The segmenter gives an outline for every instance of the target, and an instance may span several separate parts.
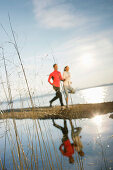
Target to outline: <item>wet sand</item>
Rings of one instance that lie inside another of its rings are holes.
[[[72,105],[68,108],[65,107],[63,110],[60,106],[50,107],[35,107],[34,109],[32,108],[19,109],[9,110],[4,110],[3,113],[0,114],[0,119],[11,119],[9,118],[18,119],[53,119],[51,118],[60,119],[64,118],[67,119],[90,118],[94,116],[95,115],[99,115],[103,114],[112,113],[113,111],[113,102],[105,102],[107,103],[86,104],[82,104]]]
[[[109,117],[109,118],[113,119],[113,115],[112,113]]]

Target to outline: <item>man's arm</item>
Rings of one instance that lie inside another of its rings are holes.
[[[61,144],[59,148],[60,152],[61,150],[62,155],[65,155],[64,150],[61,148],[65,145],[63,144]]]
[[[63,72],[63,77],[65,80],[65,72]]]
[[[52,72],[49,76],[48,81],[52,86],[54,84],[50,82],[52,81],[50,81],[52,77]]]
[[[74,143],[71,144],[71,145],[74,150]]]
[[[61,81],[65,81],[65,80],[62,76],[60,72],[59,71],[59,76]]]

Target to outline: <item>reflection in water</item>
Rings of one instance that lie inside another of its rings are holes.
[[[74,154],[74,144],[71,144],[68,136],[68,130],[66,120],[64,120],[64,127],[62,127],[55,123],[54,119],[53,121],[53,125],[62,131],[63,136],[62,140],[62,144],[60,145],[59,150],[61,151],[62,155],[67,156],[69,159],[69,163],[74,163],[74,159],[72,155]],[[63,148],[64,146],[64,150]]]
[[[76,127],[75,129],[72,123],[72,120],[70,120],[71,130],[71,136],[74,143],[75,150],[77,151],[80,156],[84,156],[84,152],[82,151],[83,147],[81,140],[81,136],[79,136],[81,132],[82,128],[80,127]]]
[[[80,93],[83,93],[81,94],[85,100],[87,104],[88,103],[99,103],[104,102],[105,96],[105,88],[101,87],[97,87],[99,88],[92,88],[84,90]]]
[[[98,125],[101,126],[102,124],[102,116],[100,115],[98,115],[92,118],[92,119],[94,123],[98,126]]]
[[[109,169],[109,168],[113,169],[113,163],[112,158],[113,154],[112,152],[113,142],[112,137],[110,138],[108,137],[113,135],[113,120],[109,119],[109,115],[105,115],[101,117],[99,115],[92,119],[76,120],[76,125],[74,122],[75,120],[58,120],[60,119],[54,120],[28,120],[30,119],[22,120],[14,120],[10,119],[6,121],[1,121],[0,126],[0,169],[49,169],[56,169],[54,170],[60,169],[69,170],[67,169],[74,170],[74,169],[81,170],[96,170],[94,169],[100,170]],[[104,123],[104,129],[101,137],[97,138],[99,135],[98,127]],[[96,139],[96,142],[93,140]]]
[[[99,132],[102,132],[102,116],[100,115],[98,115],[92,118],[93,123],[95,123],[97,128]]]

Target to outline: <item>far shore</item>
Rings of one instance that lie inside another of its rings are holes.
[[[66,107],[62,109],[60,106],[50,107],[44,107],[26,108],[22,109],[4,110],[0,115],[0,119],[76,119],[87,118],[91,118],[95,116],[96,115],[100,115],[104,114],[111,113],[113,112],[113,102],[107,102],[105,103],[87,104],[82,104],[72,105],[67,108]]]

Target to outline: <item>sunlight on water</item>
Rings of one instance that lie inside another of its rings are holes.
[[[92,88],[81,90],[76,91],[76,93],[75,94],[71,94],[71,98],[69,95],[70,98],[69,99],[69,104],[79,104],[94,103],[109,102],[113,101],[113,86],[107,86],[103,87],[98,87]],[[34,105],[37,106],[49,106],[49,102],[54,96],[54,94],[51,94],[49,95],[42,96],[38,97],[40,96],[35,96],[35,98],[33,98]],[[20,102],[20,99],[14,100],[13,105],[14,103],[13,107],[16,108],[21,108],[32,107],[30,106],[30,102],[29,98],[23,98]],[[6,102],[2,102],[1,105],[1,110],[8,109],[9,107],[8,103]],[[59,100],[56,100],[54,104],[55,105],[59,105]],[[64,105],[65,103],[65,97],[64,99],[63,97]],[[64,97],[64,95],[62,96]],[[71,99],[72,97],[72,101]]]
[[[102,87],[97,87],[99,88],[95,88],[87,89],[82,91],[82,95],[86,102],[87,103],[99,103],[104,102],[105,96],[105,89]]]
[[[100,170],[100,166],[104,170],[106,165],[106,169],[113,169],[112,161],[112,150],[113,142],[112,137],[113,133],[113,120],[109,118],[109,115],[105,115],[101,116],[97,115],[91,119],[80,119],[78,120],[74,119],[70,120],[58,119],[50,120],[52,119],[44,120],[35,120],[31,119],[19,120],[15,120],[11,119],[0,121],[0,147],[0,164],[0,169],[16,169],[18,166],[18,169],[53,169],[55,170],[60,169],[69,170],[67,169],[75,170],[73,169],[88,170],[96,170],[94,169]],[[69,155],[70,153],[74,161],[71,164],[69,161]],[[63,145],[68,143],[70,148],[67,148],[68,145]],[[75,146],[73,149],[73,143],[74,142]],[[101,155],[104,155],[104,160],[103,158]],[[103,132],[102,134],[98,132]],[[80,152],[77,151],[80,149]]]
[[[92,119],[95,124],[98,125],[102,124],[102,116],[98,115],[96,116]]]
[[[101,131],[102,133],[102,119],[103,121],[102,116],[98,115],[93,118],[92,119],[93,122],[96,126],[100,133]]]

